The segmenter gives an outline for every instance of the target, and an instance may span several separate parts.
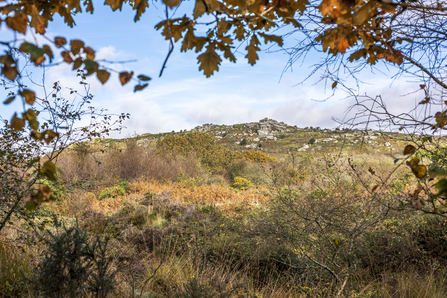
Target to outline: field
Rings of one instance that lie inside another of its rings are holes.
[[[53,199],[24,216],[17,216],[1,234],[0,259],[0,294],[5,297],[444,297],[447,292],[447,219],[442,212],[428,212],[433,182],[417,179],[406,163],[408,158],[402,154],[404,147],[415,140],[415,136],[384,132],[291,127],[279,124],[260,136],[254,128],[256,124],[239,124],[234,126],[205,125],[188,132],[136,136],[120,140],[98,139],[70,146],[57,160],[58,176],[56,182],[41,181],[51,189]],[[427,148],[416,153],[427,167],[438,162]],[[445,140],[440,137],[432,141],[436,148],[443,148]]]

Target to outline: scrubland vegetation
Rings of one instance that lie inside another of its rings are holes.
[[[259,150],[233,151],[215,142],[209,134],[200,133],[170,134],[146,145],[137,144],[137,137],[117,141],[98,140],[71,145],[57,160],[57,180],[42,182],[52,190],[52,201],[46,202],[24,216],[15,216],[1,233],[0,260],[0,293],[6,297],[349,297],[444,297],[447,290],[447,219],[439,214],[431,214],[418,207],[414,194],[419,182],[408,167],[398,167],[393,158],[376,152],[369,152],[367,148],[330,154],[323,152],[291,152],[274,156]],[[420,156],[428,164],[442,163],[441,150],[432,154],[421,151]]]

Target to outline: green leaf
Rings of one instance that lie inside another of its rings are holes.
[[[281,36],[274,35],[270,35],[262,33],[260,33],[258,34],[264,38],[265,45],[268,42],[274,42],[278,44],[279,46],[283,46],[283,40]]]
[[[150,77],[143,75],[138,75],[137,78],[142,81],[150,81],[151,79]]]
[[[213,75],[214,71],[218,71],[221,60],[220,56],[216,53],[214,44],[208,44],[206,52],[198,56],[198,64],[200,64],[199,69],[199,70],[203,70],[206,77],[211,77],[209,76]]]
[[[33,200],[31,200],[27,202],[25,206],[26,209],[30,211],[32,211],[36,209],[37,205]]]

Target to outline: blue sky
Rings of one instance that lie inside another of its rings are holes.
[[[321,78],[318,74],[302,84],[298,84],[311,72],[311,66],[322,58],[314,52],[301,64],[294,66],[293,71],[283,72],[289,58],[286,52],[279,47],[273,48],[274,53],[260,53],[260,61],[254,66],[249,65],[243,54],[235,54],[238,59],[236,64],[224,60],[218,73],[207,79],[198,68],[195,52],[180,53],[181,44],[177,43],[162,77],[158,78],[159,72],[168,51],[169,44],[153,26],[164,18],[164,8],[157,2],[152,4],[138,23],[133,22],[134,12],[125,5],[123,11],[112,12],[109,6],[96,5],[94,15],[83,13],[76,16],[75,20],[77,25],[73,28],[67,27],[58,16],[47,30],[47,37],[63,36],[69,39],[80,39],[97,51],[96,57],[112,61],[137,60],[137,62],[111,65],[117,71],[132,70],[137,74],[143,73],[152,77],[149,87],[141,92],[133,93],[133,84],[122,86],[118,81],[117,74],[112,74],[111,78],[103,87],[94,76],[89,77],[90,90],[94,97],[93,106],[107,109],[113,113],[130,113],[132,118],[125,123],[126,129],[120,134],[113,137],[123,137],[135,134],[164,132],[192,128],[203,123],[230,124],[257,121],[266,117],[301,127],[311,126],[330,127],[338,126],[330,117],[342,118],[346,110],[352,103],[339,88],[332,97],[331,82],[315,84]],[[404,98],[399,96],[413,90],[418,90],[419,82],[408,82],[405,77],[393,83],[389,76],[366,71],[360,76],[366,83],[361,85],[359,93],[373,96],[381,94],[388,103],[390,108],[406,110],[422,97],[418,92]],[[62,65],[46,69],[46,84],[51,87],[54,81],[59,81],[63,87],[77,88],[79,80],[69,65]],[[15,110],[20,111],[20,106],[14,105],[2,107],[1,115],[7,119]],[[290,36],[285,43],[285,47],[293,46],[299,36]],[[41,81],[41,71],[32,68],[34,80]],[[9,32],[2,25],[0,33],[4,36]],[[5,91],[0,91],[3,98],[6,96]],[[354,81],[347,82],[355,87]],[[179,17],[184,15],[177,11]]]

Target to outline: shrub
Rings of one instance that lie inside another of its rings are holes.
[[[247,145],[247,141],[245,137],[244,139],[242,139],[240,143],[238,144],[242,146],[243,146]]]
[[[249,180],[245,178],[239,177],[235,177],[234,180],[233,187],[240,189],[246,189],[254,186],[252,182]]]
[[[54,234],[49,232],[48,237],[45,241],[48,247],[42,260],[34,270],[34,276],[29,279],[32,289],[45,297],[84,297],[90,294],[95,297],[106,297],[113,292],[116,284],[115,279],[116,270],[111,269],[111,263],[107,255],[107,247],[108,243],[107,239],[103,241],[97,236],[92,242],[86,232],[76,226],[69,228],[63,226],[61,234]]]
[[[106,188],[102,191],[101,192],[99,198],[101,200],[107,198],[113,197],[113,193],[111,189],[107,187],[108,188]]]
[[[315,138],[311,138],[308,143],[309,144],[311,145],[315,143],[316,141],[316,139]]]
[[[205,166],[212,172],[216,172],[225,167],[235,159],[239,158],[240,154],[227,149],[220,145],[216,144],[213,136],[205,133],[194,132],[192,133],[174,135],[168,135],[157,141],[157,150],[159,154],[165,157],[170,158],[180,155],[186,157],[194,155],[199,159],[201,163]]]
[[[276,159],[260,151],[248,150],[246,151],[245,151],[243,155],[245,158],[254,162],[272,162],[276,161]]]

